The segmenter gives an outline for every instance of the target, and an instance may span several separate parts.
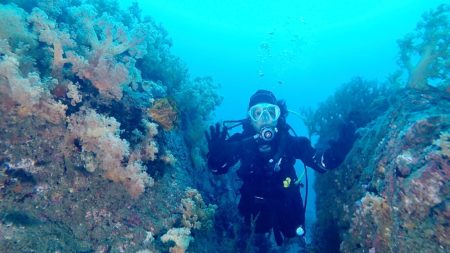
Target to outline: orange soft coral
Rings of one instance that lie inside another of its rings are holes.
[[[162,98],[164,99],[159,99],[154,102],[152,107],[149,111],[149,113],[153,120],[157,122],[161,125],[162,125],[165,130],[171,130],[174,126],[175,123],[177,119],[177,114],[176,109],[173,103],[172,103],[166,98]]]

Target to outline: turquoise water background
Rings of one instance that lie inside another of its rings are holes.
[[[395,71],[398,49],[396,41],[409,32],[413,31],[423,12],[442,4],[442,0],[413,1],[409,0],[325,1],[279,0],[242,1],[236,0],[221,1],[217,0],[154,0],[150,1],[138,1],[144,15],[150,15],[165,27],[173,41],[172,51],[186,63],[192,76],[212,76],[214,80],[222,86],[220,91],[224,99],[216,114],[219,120],[245,117],[249,97],[256,89],[263,88],[272,90],[280,98],[286,99],[290,108],[296,110],[304,106],[315,106],[332,94],[336,87],[357,75],[367,79],[382,81]],[[306,134],[299,121],[291,116],[290,120],[293,126],[302,134]],[[132,1],[122,1],[126,7]]]

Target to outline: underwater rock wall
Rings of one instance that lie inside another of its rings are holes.
[[[201,182],[210,180],[203,161],[206,150],[203,135],[204,126],[215,107],[222,101],[216,91],[218,86],[209,77],[191,79],[187,69],[181,61],[170,53],[171,42],[165,30],[149,17],[142,17],[136,3],[126,11],[119,8],[116,1],[0,1],[0,126],[0,252],[179,252],[217,249],[220,242],[214,230],[215,205],[206,204],[212,199],[201,189],[196,189]]]
[[[314,230],[312,250],[318,252],[450,252],[450,153],[450,66],[448,62],[450,43],[449,37],[450,21],[450,5],[442,4],[431,10],[424,13],[415,30],[398,41],[399,49],[399,69],[380,85],[375,82],[368,82],[358,78],[344,85],[315,111],[305,111],[305,123],[312,134],[319,135],[318,147],[326,147],[328,142],[336,138],[343,123],[353,122],[357,129],[358,138],[341,166],[324,174],[317,175],[315,187],[317,192],[317,222]]]
[[[375,120],[358,131],[360,136],[343,164],[337,169],[316,177],[317,203],[318,220],[314,237],[314,246],[318,252],[448,252],[450,248],[450,227],[448,223],[450,216],[450,94],[436,89],[425,91],[406,89],[397,92],[389,97],[389,109]]]

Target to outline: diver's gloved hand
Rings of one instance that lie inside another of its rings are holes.
[[[323,162],[325,165],[326,169],[333,169],[339,167],[340,165],[345,159],[348,153],[351,149],[357,137],[356,130],[356,126],[353,121],[349,121],[351,122],[346,123],[341,126],[340,130],[339,139],[335,140],[329,142],[329,149],[326,150],[323,155]]]
[[[218,174],[222,174],[226,172],[228,168],[227,160],[226,153],[227,155],[226,148],[226,143],[227,129],[223,127],[222,131],[219,123],[214,126],[210,126],[210,132],[205,132],[206,138],[208,143],[208,147],[209,151],[207,155],[208,161],[208,166],[213,173]]]

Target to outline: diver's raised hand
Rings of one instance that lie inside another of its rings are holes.
[[[225,128],[224,127],[221,131],[221,127],[219,123],[214,124],[216,125],[211,125],[210,128],[210,132],[205,132],[205,134],[208,144],[208,148],[210,152],[212,151],[216,151],[216,150],[221,148],[225,143],[226,138],[227,134],[227,129]]]
[[[210,131],[205,133],[206,138],[208,143],[208,149],[209,151],[207,156],[208,158],[208,165],[211,170],[215,173],[220,174],[226,172],[227,167],[226,148],[227,127],[222,129],[219,123],[215,123],[217,124],[210,126]]]

